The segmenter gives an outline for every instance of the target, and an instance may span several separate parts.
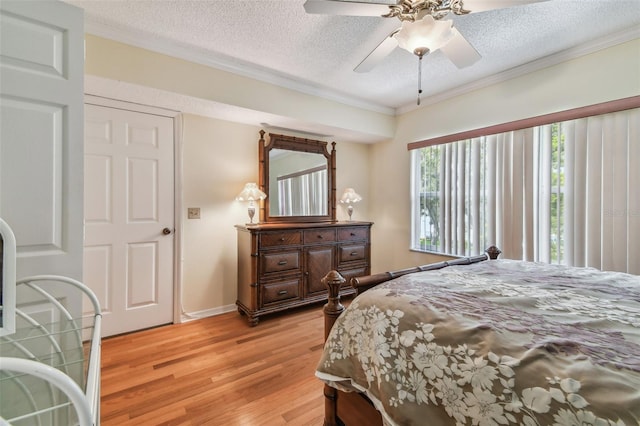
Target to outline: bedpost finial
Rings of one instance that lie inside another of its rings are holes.
[[[339,293],[340,287],[347,281],[338,271],[332,270],[323,278],[321,279],[321,283],[329,289],[329,300],[339,298]]]
[[[489,247],[485,250],[485,251],[491,260],[496,260],[501,253],[502,253],[500,249],[494,245],[493,245]]]
[[[321,283],[328,288],[329,291],[327,303],[324,308],[325,313],[332,314],[338,314],[344,310],[344,306],[340,302],[340,295],[339,295],[341,286],[347,281],[339,272],[332,270],[325,277],[321,279]]]
[[[325,341],[334,323],[338,317],[346,308],[340,303],[340,297],[339,293],[341,287],[347,280],[338,272],[332,269],[325,277],[321,279],[321,283],[326,286],[329,290],[328,300],[323,309],[324,315],[325,325],[324,329],[325,333]]]

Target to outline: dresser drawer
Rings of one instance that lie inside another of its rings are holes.
[[[345,228],[340,228],[338,231],[338,241],[355,241],[368,240],[369,229],[365,227],[347,227]]]
[[[300,231],[283,231],[279,232],[274,232],[264,233],[260,235],[260,245],[263,247],[284,246],[289,245],[300,245],[302,241],[302,235]]]
[[[284,301],[288,301],[300,298],[300,279],[291,279],[293,280],[279,281],[271,283],[266,283],[261,285],[261,306],[266,306]]]
[[[339,247],[339,263],[358,261],[363,261],[366,257],[366,249],[365,245],[344,245]]]
[[[335,229],[313,229],[309,230],[304,230],[304,244],[323,243],[332,242],[336,241],[336,234]]]
[[[290,251],[284,252],[282,251],[270,253],[269,252],[261,254],[262,261],[260,262],[261,270],[261,275],[280,272],[298,270],[300,269],[300,253],[297,249],[296,251]]]

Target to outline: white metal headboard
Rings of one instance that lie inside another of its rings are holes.
[[[0,336],[15,333],[16,282],[16,241],[13,232],[7,223],[0,217],[0,277],[1,281],[0,304]]]

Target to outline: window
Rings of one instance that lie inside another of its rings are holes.
[[[602,269],[639,273],[640,233],[640,109],[634,109],[548,124],[443,144],[412,149],[412,180],[413,204],[412,249],[466,256],[480,254],[488,245],[496,244],[507,258],[596,267]]]

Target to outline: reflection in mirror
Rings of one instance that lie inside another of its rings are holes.
[[[279,149],[272,149],[269,154],[270,174],[269,195],[268,199],[270,204],[269,209],[271,216],[319,216],[328,215],[327,184],[327,161],[324,155],[313,153],[301,152]]]

